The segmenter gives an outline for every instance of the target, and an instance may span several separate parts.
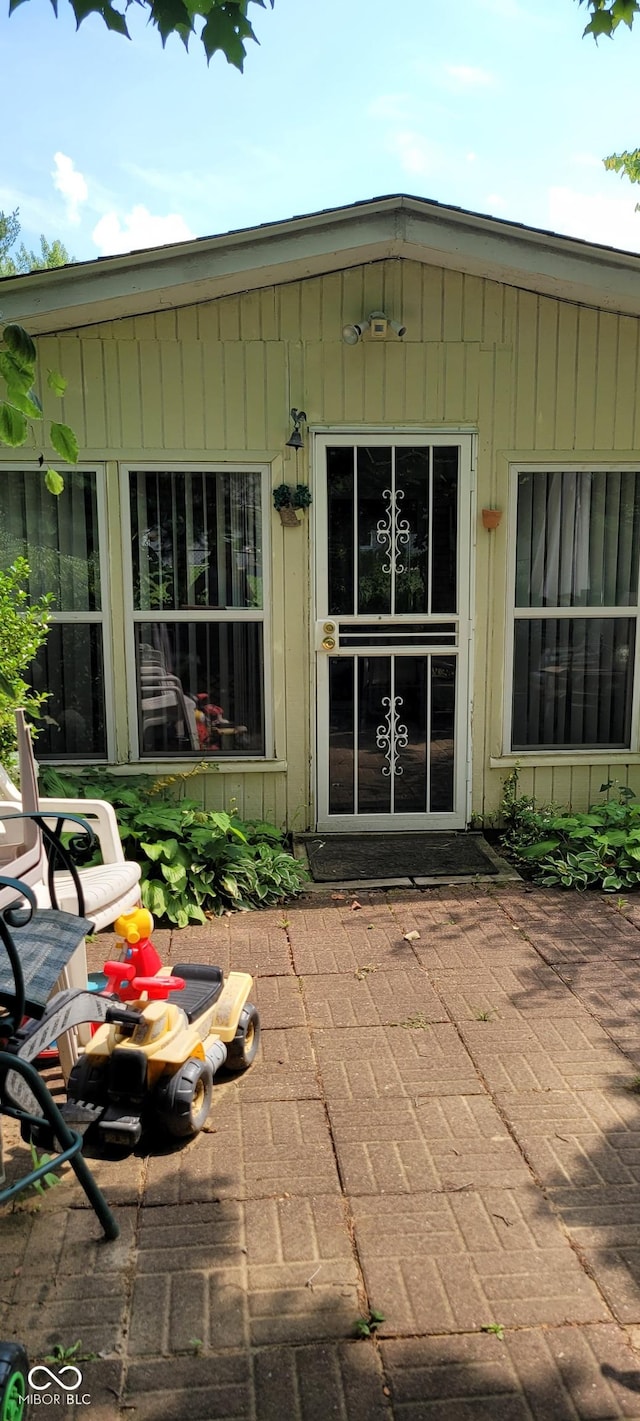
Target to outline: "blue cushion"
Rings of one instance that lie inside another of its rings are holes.
[[[93,925],[89,920],[51,909],[37,911],[24,927],[8,927],[20,959],[25,985],[25,1010],[34,1017],[41,1017],[56,981],[63,969],[67,966],[84,937],[93,931]],[[15,988],[12,971],[4,945],[0,938],[0,1004],[10,1006],[14,1003]]]

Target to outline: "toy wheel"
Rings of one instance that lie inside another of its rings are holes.
[[[189,1059],[177,1073],[161,1082],[156,1093],[156,1116],[163,1128],[174,1137],[183,1138],[195,1135],[203,1128],[210,1110],[213,1085],[213,1075],[209,1062],[197,1059]]]
[[[20,1344],[2,1343],[0,1347],[0,1421],[20,1421],[25,1414],[28,1389],[28,1360],[25,1350]]]
[[[247,1003],[241,1013],[236,1034],[228,1049],[227,1062],[228,1069],[235,1071],[244,1071],[252,1064],[258,1049],[260,1038],[260,1021],[258,1011],[252,1003]]]
[[[70,1099],[86,1102],[92,1104],[102,1104],[106,1099],[106,1071],[103,1063],[98,1063],[90,1056],[81,1056],[70,1072],[67,1087],[67,1093]]]

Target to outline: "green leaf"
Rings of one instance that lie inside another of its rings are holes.
[[[42,419],[42,405],[33,387],[27,390],[13,384],[8,386],[8,399],[13,406],[30,419]]]
[[[89,14],[94,13],[100,14],[108,28],[117,32],[129,39],[129,35],[124,16],[114,9],[109,0],[71,0],[78,29],[82,22]]]
[[[26,392],[32,387],[35,371],[35,362],[27,361],[22,359],[8,350],[0,351],[0,373],[4,379],[10,391],[19,390]]]
[[[58,471],[52,468],[47,468],[45,475],[45,485],[50,493],[57,496],[62,493],[64,486],[64,478]]]
[[[608,12],[599,10],[595,13],[583,32],[583,36],[592,33],[596,41],[600,34],[611,36],[615,27],[613,18]]]
[[[52,422],[50,428],[50,442],[55,450],[65,462],[76,463],[78,458],[78,441],[72,430],[67,425]]]
[[[177,32],[185,43],[193,30],[193,19],[188,6],[184,4],[182,0],[152,0],[150,18],[152,23],[157,27],[164,45],[167,39],[173,32]],[[192,7],[195,13],[206,13],[207,8],[197,4]]]
[[[161,872],[164,878],[176,892],[182,892],[185,888],[187,884],[187,875],[184,866],[167,863],[161,865]]]
[[[8,349],[22,362],[27,361],[34,365],[36,361],[36,348],[32,339],[21,325],[11,323],[3,328],[3,339]]]
[[[159,917],[165,916],[167,909],[167,901],[164,888],[160,883],[147,881],[142,887],[142,894],[144,906],[148,908],[151,913]]]
[[[17,447],[25,443],[28,435],[28,424],[25,416],[10,403],[3,401],[0,405],[0,442],[12,447]]]
[[[67,380],[63,377],[57,371],[49,370],[47,376],[47,384],[50,390],[58,397],[62,397],[67,389]]]
[[[542,858],[546,855],[554,851],[559,845],[559,840],[556,838],[552,839],[548,839],[526,846],[519,851],[524,857],[532,859]]]
[[[173,862],[175,859],[180,847],[178,840],[174,838],[168,838],[163,843],[163,853],[164,857],[167,862]]]
[[[140,846],[141,851],[152,861],[159,861],[163,855],[164,847],[164,843],[152,843],[141,841]]]
[[[223,51],[229,63],[242,71],[246,52],[244,39],[256,39],[251,24],[243,14],[240,6],[225,5],[212,9],[200,35],[208,61],[217,50]]]

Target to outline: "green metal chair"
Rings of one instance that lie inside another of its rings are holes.
[[[19,1056],[24,1018],[42,1019],[55,984],[86,934],[93,930],[93,924],[83,916],[75,916],[55,908],[36,911],[36,898],[28,882],[4,875],[0,879],[0,941],[5,952],[0,956],[0,1004],[6,1011],[0,1018],[0,1114],[17,1120],[25,1134],[48,1127],[60,1148],[58,1155],[32,1169],[14,1183],[0,1187],[0,1205],[69,1162],[101,1224],[106,1238],[115,1239],[120,1234],[118,1225],[81,1152],[83,1138],[65,1122],[47,1086],[32,1062]],[[37,816],[24,816],[36,819],[50,849],[50,882],[56,862],[62,860],[77,882],[80,915],[84,910],[82,891],[76,870],[57,835]],[[78,819],[84,831],[91,832],[88,826]],[[34,1100],[41,1114],[33,1110]]]

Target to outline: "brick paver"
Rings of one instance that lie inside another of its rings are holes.
[[[154,935],[167,963],[192,959],[252,972],[263,1029],[260,1057],[246,1075],[218,1077],[206,1130],[184,1145],[150,1140],[124,1159],[95,1152],[91,1165],[118,1214],[122,1238],[107,1246],[74,1179],[5,1213],[0,1223],[1,1335],[26,1339],[33,1359],[80,1340],[94,1421],[326,1421],[605,1421],[640,1414],[640,908],[600,896],[543,891],[516,884],[332,893],[330,888],[280,910],[217,919],[203,927]],[[9,1174],[29,1157],[12,1124],[3,1130]],[[375,1339],[357,1340],[353,1324],[373,1308],[385,1314]],[[114,951],[107,936],[88,946],[92,970]]]

